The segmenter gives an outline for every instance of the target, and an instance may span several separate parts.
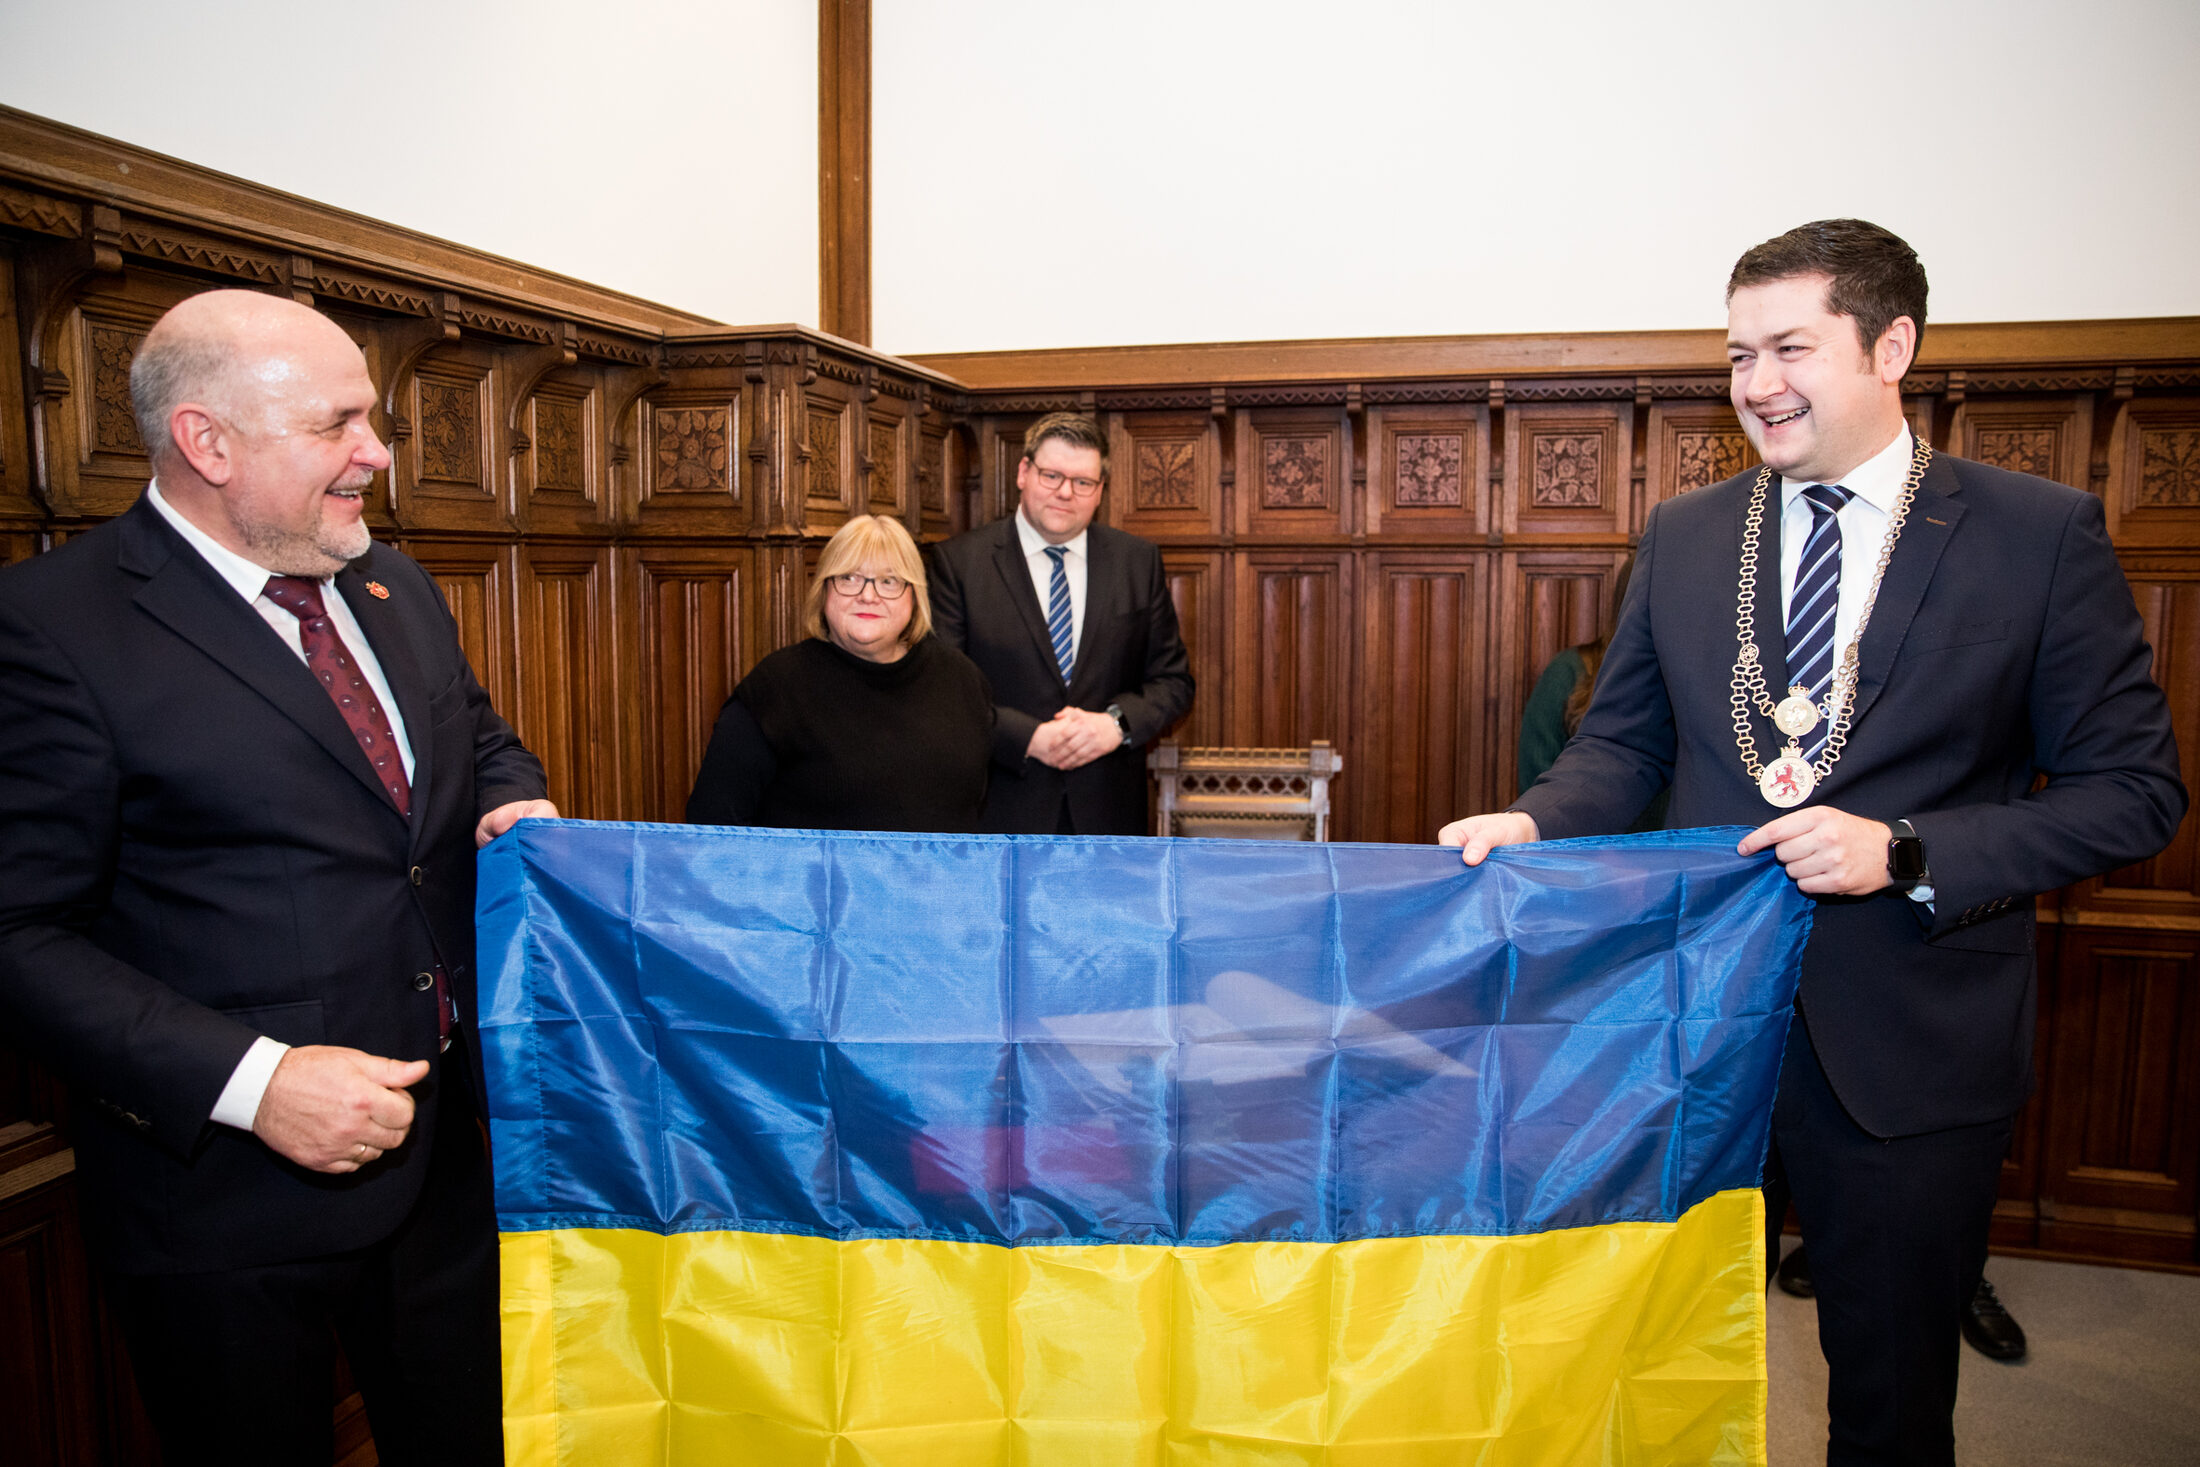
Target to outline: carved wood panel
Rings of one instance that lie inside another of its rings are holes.
[[[1110,485],[1102,510],[1107,522],[1136,534],[1156,537],[1220,533],[1224,523],[1219,434],[1214,416],[1204,412],[1127,412],[1108,415]]]
[[[2119,545],[2190,545],[2200,538],[2200,397],[2168,397],[2127,403],[2111,435],[2106,500],[2111,530]]]
[[[1482,535],[1488,524],[1490,435],[1488,408],[1477,404],[1375,408],[1368,413],[1368,430],[1375,456],[1364,512],[1367,533],[1409,539],[1417,535],[1458,537]]]
[[[2066,929],[2057,977],[2052,1064],[2054,1076],[2086,1077],[2082,1085],[2058,1088],[2049,1115],[2040,1210],[2043,1246],[2081,1246],[2101,1228],[2118,1229],[2125,1246],[2162,1261],[2200,1262],[2194,1250],[2195,1174],[2200,1162],[2200,967],[2189,935],[2118,932]]]
[[[747,611],[754,596],[749,581],[751,554],[745,549],[675,545],[644,545],[635,552],[634,583],[639,604],[640,749],[647,761],[636,819],[679,822],[723,703],[739,679],[760,655],[752,651]]]
[[[508,546],[481,542],[408,539],[400,547],[430,571],[442,591],[456,625],[459,642],[477,678],[489,693],[493,704],[508,717],[517,704],[515,669],[516,634],[511,615],[510,591],[515,550]]]
[[[1501,720],[1492,730],[1493,782],[1499,808],[1518,793],[1518,719],[1536,680],[1558,651],[1596,638],[1616,609],[1611,591],[1625,552],[1552,551],[1508,553],[1503,559],[1498,588],[1498,632],[1492,668]]]
[[[16,346],[21,328],[17,310],[14,254],[4,239],[0,239],[0,405],[0,465],[0,517],[38,518],[44,511],[33,493],[33,472],[27,419],[20,406],[25,402],[23,358]],[[21,557],[30,551],[19,552],[0,538],[0,565]]]
[[[1760,462],[1730,405],[1723,402],[1654,400],[1649,409],[1645,448],[1646,518],[1649,507],[1692,490],[1720,482]]]
[[[1960,456],[2048,479],[2083,490],[2090,489],[2092,399],[2089,393],[2053,398],[1989,398],[1968,400],[1956,410],[1950,434],[1952,449]]]
[[[889,517],[903,517],[908,505],[906,482],[910,466],[905,434],[906,417],[885,409],[884,404],[874,404],[866,414],[864,451],[862,465],[865,491],[862,497],[866,512]]]
[[[530,396],[520,417],[520,440],[525,446],[516,461],[521,500],[529,529],[583,531],[600,527],[611,517],[603,488],[606,464],[602,439],[600,396],[590,378],[574,374],[542,382]]]
[[[1340,746],[1352,768],[1354,732],[1348,718],[1352,650],[1349,623],[1352,610],[1353,558],[1350,554],[1299,554],[1255,551],[1237,553],[1231,565],[1234,607],[1226,744],[1254,747],[1296,747],[1319,738]],[[1332,800],[1342,839],[1357,839],[1356,806],[1340,780]]]
[[[1196,686],[1192,709],[1170,736],[1187,746],[1215,746],[1225,743],[1226,634],[1225,559],[1220,553],[1189,551],[1164,553],[1164,570]]]
[[[1510,533],[1613,533],[1626,531],[1630,515],[1627,492],[1631,463],[1632,411],[1618,403],[1525,403],[1506,408],[1505,496],[1502,525]]]
[[[526,548],[520,566],[520,625],[517,714],[513,721],[525,743],[542,761],[549,775],[550,797],[562,814],[577,818],[620,818],[625,814],[617,783],[618,753],[614,704],[604,691],[618,686],[619,660],[613,635],[612,555],[609,547],[535,545]]]
[[[0,1336],[0,1422],[6,1426],[9,1460],[27,1463],[94,1462],[102,1457],[95,1325],[86,1260],[77,1222],[77,1190],[68,1151],[0,1175],[28,1189],[17,1193],[0,1191]],[[30,1180],[35,1168],[52,1174],[43,1184]]]
[[[2189,790],[2200,789],[2200,579],[2200,566],[2182,565],[2172,569],[2143,562],[2127,566],[2127,574],[2153,656],[2153,676],[2171,692],[2169,704],[2183,778]],[[2065,895],[2067,906],[2144,924],[2175,922],[2200,932],[2200,823],[2188,815],[2167,848],[2155,857],[2084,883]]]
[[[855,417],[846,399],[814,391],[798,396],[800,435],[796,453],[801,466],[804,524],[829,535],[857,511],[856,441],[853,434]]]
[[[1356,718],[1365,735],[1360,743],[1359,782],[1359,839],[1419,843],[1431,841],[1443,823],[1496,805],[1488,773],[1485,693],[1488,685],[1488,557],[1392,554],[1370,557],[1362,616],[1365,677],[1356,700]]]
[[[915,466],[915,515],[920,538],[946,536],[954,527],[950,442],[956,437],[934,414],[921,425],[918,435]]]
[[[127,374],[138,345],[154,321],[184,292],[157,281],[111,281],[100,291],[85,295],[57,318],[57,329],[48,333],[46,362],[33,389],[42,422],[49,498],[56,513],[97,516],[117,514],[134,502],[151,478],[151,467],[134,424]]]
[[[419,359],[404,387],[402,421],[393,425],[393,470],[398,520],[411,530],[510,530],[517,521],[496,467],[504,455],[494,411],[499,367],[496,356],[485,347],[438,347]]]
[[[1312,409],[1247,410],[1236,414],[1237,435],[1234,521],[1238,532],[1265,535],[1334,535],[1348,532],[1350,515],[1343,487],[1349,482],[1351,445],[1341,411]]]
[[[695,533],[735,533],[747,527],[749,519],[745,504],[742,399],[728,390],[668,391],[645,398],[639,412],[645,425],[641,455],[639,523],[654,530],[677,528]]]

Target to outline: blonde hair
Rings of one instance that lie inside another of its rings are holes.
[[[932,626],[924,565],[913,538],[897,519],[861,514],[847,521],[825,545],[808,589],[803,612],[803,627],[810,636],[830,640],[823,613],[824,599],[833,576],[860,570],[867,561],[877,561],[909,583],[909,594],[915,598],[913,613],[900,638],[905,645],[912,646],[929,634]]]

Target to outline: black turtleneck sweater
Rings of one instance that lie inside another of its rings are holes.
[[[927,636],[897,661],[880,665],[855,656],[826,640],[813,637],[767,656],[740,682],[724,706],[685,811],[688,823],[824,829],[974,832],[985,796],[993,717],[992,691],[979,668],[936,636]]]

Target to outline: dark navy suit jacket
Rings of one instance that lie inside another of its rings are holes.
[[[1001,833],[1053,834],[1065,795],[1078,833],[1145,834],[1149,825],[1144,747],[1165,732],[1189,709],[1195,687],[1157,547],[1142,539],[1104,526],[1089,527],[1086,601],[1070,685],[1061,676],[1012,514],[932,548],[929,594],[935,628],[984,672],[997,697],[993,767],[982,828]],[[1023,755],[1037,726],[1068,705],[1099,712],[1112,703],[1122,707],[1130,744],[1066,774]]]
[[[1861,681],[1846,749],[1810,801],[1885,822],[1907,817],[1923,838],[1937,901],[1929,908],[1895,892],[1819,901],[1802,973],[1802,1008],[1824,1069],[1851,1116],[1876,1136],[1904,1135],[2007,1117],[2030,1092],[2035,1003],[2033,895],[2151,856],[2170,840],[2187,806],[2166,700],[2150,674],[2150,652],[2095,497],[2043,480],[1937,454],[1925,473],[1860,646]],[[1660,505],[1651,517],[1592,703],[1575,738],[1544,777],[1517,801],[1547,839],[1619,830],[1664,783],[1673,787],[1669,826],[1759,825],[1779,815],[1743,771],[1730,709],[1740,548],[1754,471]],[[1782,654],[1778,477],[1770,486],[1754,591],[1754,626],[1775,683]],[[1766,717],[1752,714],[1758,757],[1770,760],[1784,741]]]
[[[426,1170],[425,1146],[409,1144],[353,1176],[317,1175],[283,1160],[250,1135],[210,1121],[212,1106],[256,1035],[439,1063],[419,1088],[414,1138],[430,1136],[441,1077],[434,992],[417,979],[442,961],[467,1014],[473,989],[474,823],[487,808],[544,794],[543,771],[498,716],[464,660],[441,590],[416,562],[379,544],[337,580],[393,690],[415,758],[411,820],[400,817],[322,686],[259,614],[143,500],[124,515],[0,575],[0,1002],[9,1042],[60,1073],[80,1101],[75,1138],[88,1234],[108,1263],[126,1272],[211,1271],[360,1248],[389,1234],[412,1206]]]

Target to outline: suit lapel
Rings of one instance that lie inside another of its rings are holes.
[[[424,678],[407,632],[408,614],[416,611],[389,598],[404,591],[376,597],[369,585],[388,587],[362,573],[376,552],[348,566],[334,579],[345,603],[362,630],[394,698],[405,727],[405,741],[413,756],[412,803],[415,810],[421,807],[432,776],[432,747]],[[417,578],[406,577],[403,583],[407,588],[417,585]]]
[[[159,518],[159,512],[141,498],[124,527],[121,568],[147,578],[135,601],[143,610],[240,679],[319,744],[387,807],[390,798],[327,692],[257,612]]]
[[[1923,477],[1882,582],[1859,652],[1860,675],[1851,724],[1859,723],[1886,684],[1892,665],[1966,506],[1954,496],[1959,486],[1954,472],[1942,456],[1936,455]]]
[[[1044,665],[1052,670],[1057,681],[1061,681],[1059,665],[1054,654],[1052,641],[1015,525],[1012,511],[1010,517],[1002,521],[1003,537],[996,542],[993,559],[1011,603],[1017,607]]]

